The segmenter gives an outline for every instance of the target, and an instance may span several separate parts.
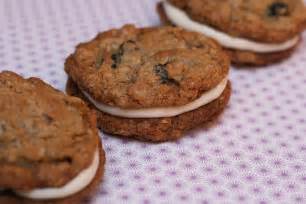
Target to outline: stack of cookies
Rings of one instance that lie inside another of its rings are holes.
[[[214,120],[219,116],[228,104],[231,93],[231,84],[229,80],[229,72],[230,62],[237,64],[262,65],[277,62],[291,55],[299,43],[306,23],[306,8],[301,0],[231,0],[216,1],[206,0],[167,0],[158,4],[158,11],[162,19],[168,26],[145,28],[140,28],[130,25],[100,33],[93,40],[78,45],[74,53],[67,58],[64,69],[68,75],[66,90],[70,97],[64,94],[37,78],[26,79],[14,73],[7,71],[0,73],[0,203],[78,203],[89,199],[101,180],[104,170],[105,156],[97,128],[112,135],[137,139],[145,141],[161,142],[180,138],[188,131]]]

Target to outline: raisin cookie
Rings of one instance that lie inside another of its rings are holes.
[[[226,0],[219,1],[205,0],[167,0],[162,2],[158,6],[158,10],[162,20],[167,23],[170,23],[190,30],[199,32],[218,41],[226,50],[230,56],[233,63],[239,64],[262,65],[277,62],[290,56],[300,41],[301,32],[306,28],[306,9],[302,0]]]
[[[132,137],[143,140],[156,141],[165,141],[179,138],[186,131],[215,118],[224,108],[228,102],[231,91],[228,80],[229,64],[229,58],[213,40],[207,38],[200,34],[173,27],[149,28],[136,28],[130,24],[119,29],[115,29],[98,34],[92,41],[78,45],[75,52],[66,59],[65,70],[69,76],[67,87],[67,93],[84,99],[97,110],[98,126],[105,132],[126,137]]]
[[[84,102],[77,98],[65,95],[45,83],[37,78],[33,78],[25,79],[13,72],[5,71],[0,73],[0,178],[0,204],[12,204],[52,203],[56,204],[61,203],[80,203],[86,199],[95,191],[103,176],[105,157],[96,126],[96,118],[95,113],[88,108]]]

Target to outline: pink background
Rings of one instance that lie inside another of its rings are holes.
[[[275,65],[263,68],[239,69],[233,68],[230,75],[233,86],[232,99],[225,112],[216,123],[188,134],[182,140],[160,144],[151,144],[115,138],[106,135],[102,135],[107,158],[105,178],[96,197],[92,199],[91,203],[204,203],[306,203],[306,42],[303,41],[292,58]],[[155,10],[155,0],[54,0],[50,1],[30,0],[0,0],[0,70],[12,70],[27,77],[32,76],[40,77],[59,89],[64,90],[66,75],[63,70],[63,64],[66,56],[73,51],[76,44],[94,37],[98,31],[120,26],[126,23],[134,23],[139,26],[159,25],[159,20]]]

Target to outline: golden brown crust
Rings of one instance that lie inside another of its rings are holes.
[[[92,182],[84,189],[76,194],[63,199],[55,200],[33,200],[24,198],[17,196],[10,192],[0,193],[0,203],[3,204],[75,204],[88,203],[85,201],[89,201],[96,192],[97,192],[99,185],[102,181],[104,173],[105,157],[105,153],[102,147],[102,143],[99,143],[100,160],[99,167],[97,171],[96,175]]]
[[[90,165],[99,140],[96,124],[95,114],[88,108],[84,102],[77,98],[68,96],[53,88],[37,78],[33,78],[25,79],[14,73],[5,71],[0,73],[0,105],[1,109],[0,114],[0,141],[1,145],[0,152],[0,188],[6,188],[18,190],[30,190],[34,188],[49,187],[57,187],[62,186],[72,179],[81,171]]]
[[[219,98],[212,102],[195,110],[173,117],[162,118],[144,119],[131,119],[118,117],[107,114],[97,110],[98,126],[104,131],[109,133],[126,137],[130,137],[142,140],[158,142],[177,139],[183,136],[186,131],[191,129],[208,121],[212,120],[220,114],[223,110],[227,104],[229,100],[231,92],[230,81],[223,93]],[[70,78],[67,83],[66,90],[68,94],[80,97],[86,101],[86,99],[80,92],[78,88],[74,82]],[[93,105],[91,105],[94,109]]]
[[[295,47],[285,51],[279,52],[269,53],[265,53],[263,54],[246,51],[237,50],[229,49],[225,49],[225,50],[228,54],[230,57],[233,64],[240,65],[256,65],[254,66],[267,65],[273,63],[279,62],[282,60],[286,59],[291,56],[294,51],[296,47],[295,45]]]
[[[112,30],[98,34],[95,39],[87,43],[83,43],[78,46],[75,53],[68,58],[65,64],[65,69],[69,76],[77,83],[79,87],[88,92],[93,98],[102,103],[123,108],[163,107],[168,106],[173,106],[186,104],[196,99],[204,92],[219,84],[229,72],[229,60],[227,56],[220,46],[212,40],[207,38],[200,34],[186,31],[180,28],[167,27],[142,29],[129,25],[121,28]]]
[[[300,33],[305,29],[306,19],[306,8],[302,0],[250,0],[246,1],[240,0],[220,0],[216,1],[208,0],[167,0],[174,5],[183,10],[194,20],[214,27],[233,36],[241,37],[261,42],[274,43],[284,42],[294,37]]]

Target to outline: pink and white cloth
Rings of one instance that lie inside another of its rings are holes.
[[[216,123],[189,133],[183,139],[173,142],[154,144],[116,138],[106,135],[102,135],[107,157],[105,176],[98,193],[89,203],[98,204],[131,203],[135,204],[164,203],[197,203],[201,204],[212,203],[254,203],[258,204],[271,203],[306,203],[306,40],[304,40],[291,58],[281,63],[263,68],[232,68],[230,75],[233,87],[232,98],[226,110]],[[78,43],[91,39],[100,31],[130,23],[140,26],[159,25],[159,19],[155,11],[156,0],[54,0],[50,1],[30,0],[0,0],[0,70],[12,70],[27,77],[32,76],[40,77],[60,90],[64,90],[67,77],[63,69],[64,61]]]

